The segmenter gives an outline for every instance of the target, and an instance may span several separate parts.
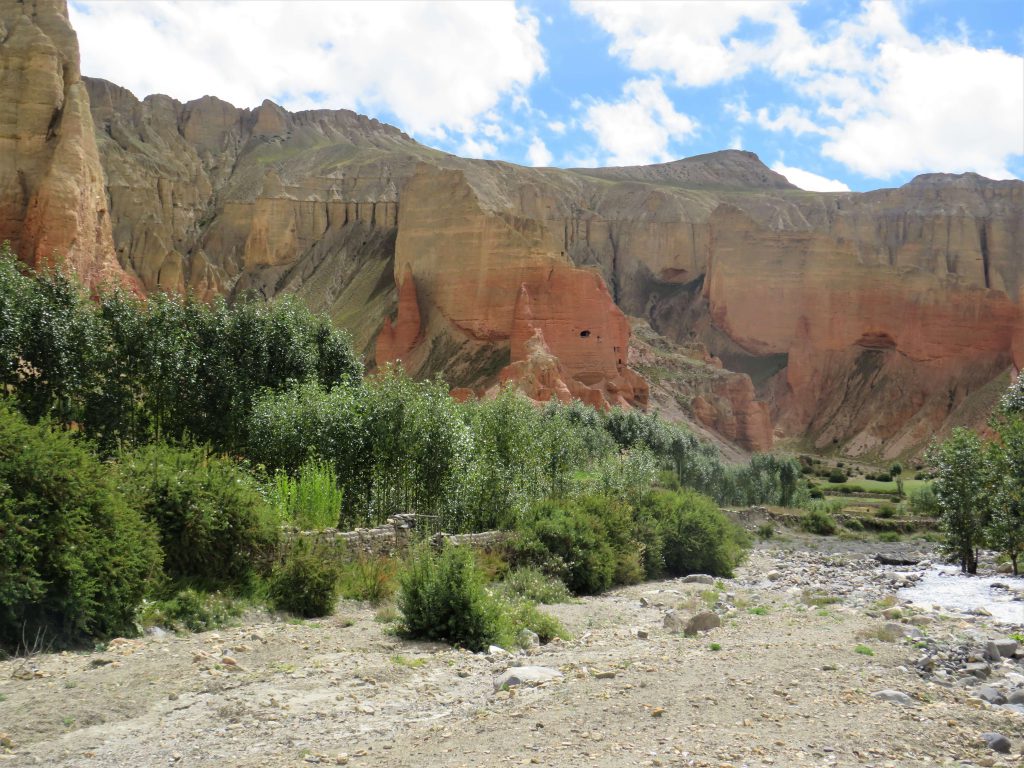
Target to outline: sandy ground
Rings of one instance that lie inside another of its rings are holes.
[[[343,601],[334,617],[295,624],[265,615],[217,632],[113,641],[104,651],[46,655],[0,662],[0,757],[0,764],[98,767],[131,766],[295,766],[321,763],[360,766],[461,766],[533,764],[555,766],[834,766],[1024,765],[1024,716],[981,703],[956,685],[944,686],[918,674],[912,663],[916,652],[911,639],[877,639],[883,621],[874,602],[895,589],[888,573],[847,568],[842,557],[823,563],[791,540],[789,553],[777,543],[756,551],[721,595],[722,626],[705,635],[687,638],[663,628],[663,613],[672,607],[685,617],[704,607],[703,586],[671,581],[646,583],[575,603],[548,607],[575,636],[571,642],[549,644],[517,656],[473,654],[444,646],[403,641],[391,635],[370,606]],[[559,670],[564,677],[541,686],[496,690],[492,680],[509,666],[536,665]],[[936,617],[927,630],[932,636],[1004,635],[1008,628],[988,626],[985,617]],[[1013,754],[997,755],[978,738],[985,731],[999,731],[1013,740]],[[913,702],[907,707],[870,696],[883,688],[907,693]],[[806,587],[840,598],[828,605],[807,605]],[[857,644],[870,646],[873,656],[855,652]]]

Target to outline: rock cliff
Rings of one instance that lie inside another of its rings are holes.
[[[45,267],[60,259],[72,267],[91,288],[105,282],[129,283],[115,258],[102,169],[94,135],[88,95],[79,72],[78,40],[69,22],[65,3],[61,0],[0,0],[0,205],[0,242],[9,240],[16,253],[33,267]]]
[[[1021,297],[1024,286],[1024,182],[995,182],[972,174],[922,176],[901,188],[865,193],[811,193],[799,190],[749,152],[727,151],[647,167],[557,170],[462,159],[422,146],[394,128],[345,110],[290,113],[270,102],[244,110],[209,96],[185,104],[159,94],[141,99],[109,82],[78,78],[76,45],[61,3],[2,0],[0,140],[0,233],[31,259],[62,249],[102,275],[115,267],[108,254],[146,290],[191,290],[202,296],[293,292],[349,329],[371,362],[400,361],[415,376],[443,373],[462,396],[513,381],[536,397],[580,398],[599,405],[652,403],[750,450],[770,449],[776,436],[806,439],[819,448],[888,456],[917,451],[935,432],[977,419],[1003,379],[1024,362]]]

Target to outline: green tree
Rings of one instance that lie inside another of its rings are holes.
[[[955,428],[947,441],[929,449],[929,460],[936,468],[934,487],[941,511],[940,521],[945,538],[943,548],[948,556],[955,558],[965,573],[977,573],[978,550],[984,540],[984,530],[989,518],[991,479],[991,465],[986,451],[977,435],[966,428]]]
[[[1019,573],[1019,558],[1024,549],[1024,384],[1019,377],[1004,395],[990,423],[1000,439],[991,446],[990,458],[995,486],[991,515],[986,532],[988,545],[1010,557],[1015,576]]]

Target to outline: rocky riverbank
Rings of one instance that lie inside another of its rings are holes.
[[[880,551],[899,559],[929,558],[926,543],[878,545],[790,535],[759,547],[731,581],[656,581],[548,609],[565,623],[575,639],[508,653],[474,654],[438,645],[403,641],[390,634],[381,614],[367,605],[343,602],[334,617],[298,624],[259,614],[238,627],[183,637],[163,634],[113,642],[96,652],[46,655],[0,663],[0,762],[11,765],[106,766],[242,766],[334,764],[365,766],[587,765],[602,766],[1019,766],[1024,745],[1024,660],[1010,635],[1016,628],[984,615],[962,615],[899,603],[896,591],[917,581],[928,566],[883,566],[874,556]],[[684,620],[707,610],[719,617],[721,626],[688,637],[666,613]]]

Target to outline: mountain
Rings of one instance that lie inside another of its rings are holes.
[[[864,193],[812,193],[799,190],[749,152],[725,151],[653,166],[560,170],[463,159],[419,144],[396,128],[346,110],[290,113],[269,101],[250,111],[208,96],[185,104],[159,94],[140,100],[116,84],[77,76],[77,45],[59,0],[0,0],[0,147],[0,231],[28,261],[67,253],[90,279],[122,275],[144,290],[191,290],[201,296],[294,293],[350,330],[372,366],[400,358],[414,376],[443,373],[460,397],[513,380],[535,397],[579,397],[594,404],[653,405],[748,450],[767,450],[780,435],[820,449],[888,457],[916,452],[938,431],[979,421],[1024,356],[1021,295],[1024,254],[1024,182],[929,173],[900,188]]]

